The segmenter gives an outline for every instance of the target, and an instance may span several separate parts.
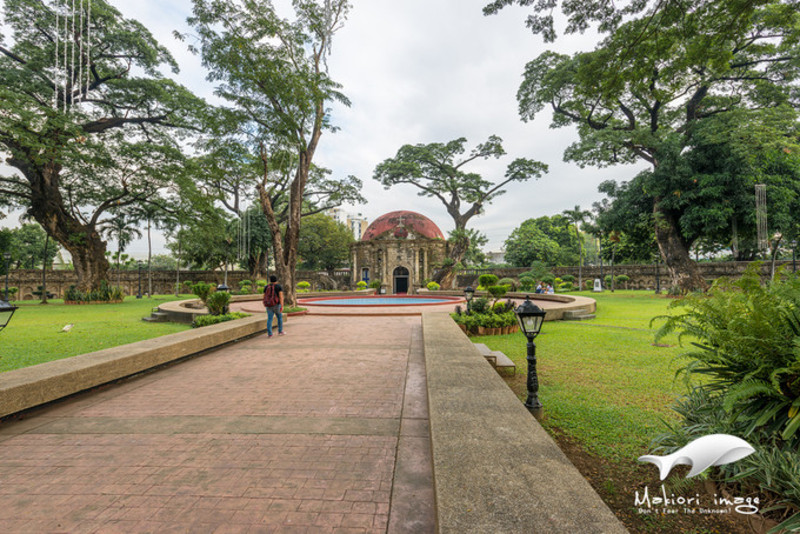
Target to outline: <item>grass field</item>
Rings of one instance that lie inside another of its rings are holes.
[[[677,417],[670,409],[673,400],[686,391],[683,379],[675,380],[675,372],[681,365],[680,355],[683,351],[675,337],[660,340],[659,345],[672,345],[668,347],[654,346],[654,329],[650,329],[650,318],[665,314],[671,300],[643,291],[618,291],[599,294],[582,293],[597,299],[598,305],[596,319],[579,322],[546,322],[536,342],[540,386],[539,397],[544,406],[543,424],[574,439],[589,451],[608,460],[626,462],[646,452],[653,437],[664,430],[662,419],[673,422]],[[527,370],[525,337],[517,334],[479,338],[492,349],[504,352],[517,364],[517,376],[508,382],[521,399],[525,398],[525,377]]]
[[[149,323],[142,321],[142,317],[149,316],[152,308],[171,300],[194,298],[190,295],[184,295],[177,298],[171,295],[156,295],[151,298],[138,299],[129,297],[121,304],[64,305],[63,301],[55,300],[45,305],[29,301],[15,302],[19,307],[6,328],[0,332],[0,372],[29,366],[48,361],[59,359],[186,330],[190,325],[171,323]],[[68,333],[61,333],[62,328],[69,323],[75,325]]]

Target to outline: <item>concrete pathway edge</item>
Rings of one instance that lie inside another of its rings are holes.
[[[619,533],[628,532],[579,472],[447,314],[426,312],[422,317],[424,349],[426,364],[438,531],[443,534],[486,533],[527,533],[536,532],[559,533]]]

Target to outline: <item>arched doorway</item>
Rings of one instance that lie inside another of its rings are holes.
[[[409,286],[409,271],[404,267],[396,267],[393,272],[394,289],[394,293],[407,293]]]

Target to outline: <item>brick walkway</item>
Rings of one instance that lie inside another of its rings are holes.
[[[21,421],[0,423],[0,532],[150,532],[423,533],[435,530],[424,366],[419,317],[339,317],[307,316],[287,322],[287,336],[268,339],[262,335],[153,373],[36,411]]]

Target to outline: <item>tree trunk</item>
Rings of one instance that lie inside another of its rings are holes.
[[[301,213],[303,195],[310,168],[310,154],[306,152],[301,152],[295,176],[290,186],[289,213],[285,233],[281,229],[272,205],[270,193],[267,188],[269,177],[268,157],[265,146],[261,146],[261,157],[264,167],[264,171],[261,183],[257,187],[260,203],[272,235],[273,253],[278,280],[284,291],[285,306],[290,307],[296,306],[295,278]]]
[[[71,254],[78,282],[76,288],[84,292],[98,289],[102,281],[108,279],[109,264],[105,257],[106,245],[92,223],[85,224],[73,216],[66,206],[58,186],[61,167],[53,162],[40,167],[28,161],[11,157],[7,160],[10,165],[19,169],[32,186],[29,213],[53,239]]]
[[[448,247],[449,251],[448,258],[453,261],[452,265],[443,266],[432,280],[440,285],[442,289],[458,289],[454,287],[456,281],[457,271],[456,265],[460,264],[469,247],[470,243],[464,232],[468,218],[464,218],[463,216],[457,217],[451,213],[454,218],[455,224],[455,232],[463,231],[459,234],[465,237],[462,239],[455,239],[452,243],[452,247]]]
[[[152,253],[151,230],[151,220],[148,215],[147,224],[148,250],[148,258],[147,262],[148,266],[148,298],[152,298],[152,272],[151,263]]]
[[[176,263],[176,276],[175,291],[174,296],[178,297],[180,289],[180,276],[181,254],[181,240],[182,224],[179,229],[178,236],[178,247]]]
[[[691,291],[705,291],[708,287],[696,264],[691,258],[689,251],[690,245],[681,234],[677,218],[674,213],[660,209],[658,198],[654,201],[655,230],[656,238],[660,252],[670,274],[672,286],[678,289],[682,295]]]
[[[49,234],[46,234],[46,236],[44,248],[43,261],[42,275],[41,304],[48,304],[47,289],[46,280],[47,258],[47,253],[49,241]]]

